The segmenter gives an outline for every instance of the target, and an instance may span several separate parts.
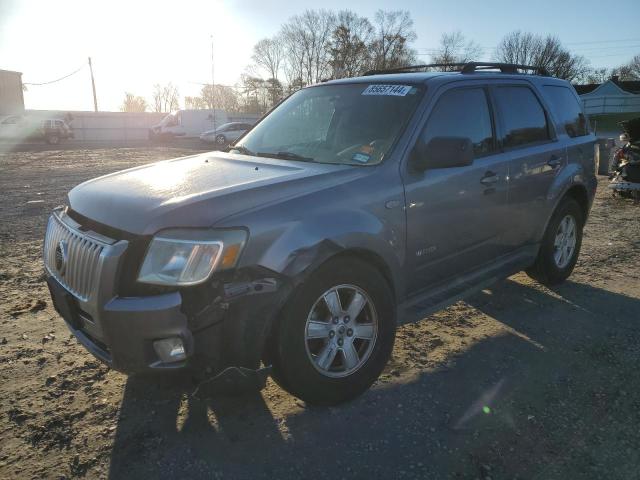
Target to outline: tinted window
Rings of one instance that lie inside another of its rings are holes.
[[[504,131],[503,144],[506,148],[519,146],[548,140],[549,137],[545,112],[532,90],[526,87],[511,87],[496,87],[496,101],[501,117]]]
[[[430,140],[436,137],[462,137],[469,138],[473,144],[475,157],[485,155],[494,150],[494,144],[490,114],[484,89],[478,88],[472,89],[458,89],[447,92],[439,100],[429,118],[423,137],[423,141],[428,144]]]
[[[562,129],[571,137],[586,135],[588,134],[587,122],[582,110],[581,106],[576,96],[569,88],[561,86],[545,86],[544,91],[551,105],[551,109],[559,123],[558,127]]]

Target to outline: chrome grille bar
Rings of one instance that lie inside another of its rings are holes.
[[[44,244],[44,261],[46,270],[71,293],[83,301],[87,301],[97,286],[98,276],[100,271],[101,253],[110,245],[87,235],[80,231],[75,229],[68,225],[54,212],[49,219]],[[56,264],[56,251],[62,242],[66,243],[67,256],[65,268],[60,270]]]

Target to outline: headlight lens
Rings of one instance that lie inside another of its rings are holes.
[[[198,284],[207,280],[214,271],[227,269],[235,266],[246,241],[247,235],[244,230],[166,230],[154,236],[148,249],[138,276],[138,281],[149,284],[179,286],[186,286]]]

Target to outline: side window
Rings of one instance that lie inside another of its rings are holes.
[[[494,139],[491,118],[485,92],[482,88],[461,88],[444,93],[432,111],[422,136],[422,140],[427,144],[435,137],[462,137],[469,138],[473,145],[475,157],[479,157],[491,153],[494,149]]]
[[[530,88],[523,86],[506,86],[495,88],[495,100],[501,117],[504,130],[503,145],[506,149],[546,141],[550,139],[545,111],[537,98]]]
[[[583,136],[588,134],[587,122],[581,106],[575,94],[567,87],[547,85],[543,87],[545,95],[548,99],[555,117],[559,123],[559,127],[563,129],[571,137]]]

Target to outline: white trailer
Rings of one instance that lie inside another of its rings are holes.
[[[167,115],[157,124],[152,126],[149,130],[149,139],[155,139],[180,137],[185,138],[197,138],[202,132],[217,128],[223,124],[228,123],[228,117],[225,111],[216,109],[217,110],[179,110]]]

